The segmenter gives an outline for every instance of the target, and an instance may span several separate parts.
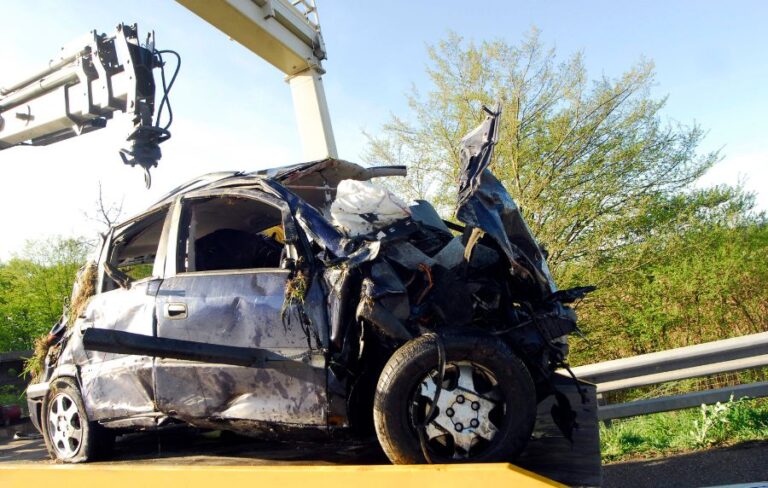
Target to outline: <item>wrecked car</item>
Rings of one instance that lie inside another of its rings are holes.
[[[407,204],[367,181],[375,177],[405,175],[405,167],[364,167],[335,158],[264,171],[212,173],[176,188],[146,212],[114,227],[104,239],[97,262],[82,270],[68,312],[50,333],[44,371],[27,392],[30,413],[53,458],[65,462],[87,461],[107,452],[117,434],[179,423],[275,439],[310,438],[332,435],[376,436],[392,463],[510,461],[523,450],[533,430],[538,401],[556,393],[555,422],[567,432],[574,420],[564,395],[557,395],[550,379],[567,356],[567,336],[576,330],[576,315],[568,305],[591,289],[556,290],[544,252],[531,233],[514,201],[488,168],[496,144],[500,110],[487,110],[484,122],[461,141],[461,166],[456,217],[462,224],[443,220],[426,200]]]

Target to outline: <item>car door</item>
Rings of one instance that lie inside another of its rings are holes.
[[[100,331],[132,333],[144,337],[154,336],[155,314],[155,296],[160,284],[165,265],[165,252],[170,213],[167,206],[153,210],[114,229],[108,237],[102,250],[98,271],[97,292],[91,299],[85,311],[81,325],[83,330],[96,329]],[[102,420],[141,416],[150,416],[155,412],[152,374],[153,358],[147,355],[125,354],[85,349],[80,371],[83,397],[91,419]],[[108,268],[128,281],[121,286],[109,276]]]
[[[280,264],[296,260],[296,248],[284,239],[285,225],[292,225],[289,213],[279,208],[280,202],[264,194],[247,191],[230,190],[226,192],[198,192],[182,198],[175,216],[169,255],[167,275],[157,294],[157,338],[172,346],[191,351],[201,360],[155,359],[155,384],[158,408],[180,418],[234,421],[240,420],[284,424],[325,425],[327,408],[324,354],[311,343],[310,331],[299,317],[283,317],[282,310],[291,271]],[[246,365],[239,359],[245,356],[257,359]]]

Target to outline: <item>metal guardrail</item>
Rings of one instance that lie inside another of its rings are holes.
[[[23,351],[0,352],[0,364],[10,362],[24,361],[28,358],[33,354],[33,350],[27,350]]]
[[[722,373],[753,369],[768,366],[768,332],[766,332],[664,351],[572,368],[578,379],[596,384],[598,395],[609,392]],[[598,406],[598,419],[604,420],[650,414],[693,407],[703,404],[708,404],[746,397],[755,398],[768,397],[768,381],[683,394],[610,405],[604,404]]]

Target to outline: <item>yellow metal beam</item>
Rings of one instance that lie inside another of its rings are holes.
[[[508,464],[431,465],[409,466],[166,466],[107,465],[101,464],[77,465],[46,465],[19,464],[0,466],[0,485],[4,488],[28,488],[32,486],[55,486],[112,488],[169,487],[182,486],[186,488],[236,487],[323,488],[341,488],[349,486],[364,486],[368,488],[398,488],[439,486],[443,488],[483,488],[508,486],[518,488],[564,486],[518,467]]]
[[[309,37],[315,35],[308,26],[297,34],[297,27],[302,25],[298,22],[279,22],[276,16],[281,13],[276,10],[282,7],[280,3],[272,4],[250,0],[176,0],[182,5],[283,72],[287,75],[294,75],[320,64],[315,58],[310,45],[312,41]],[[273,10],[269,11],[270,6]]]

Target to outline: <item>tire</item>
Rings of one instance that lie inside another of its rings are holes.
[[[114,434],[97,423],[88,421],[87,415],[80,392],[75,382],[68,378],[59,378],[52,382],[50,390],[43,403],[41,425],[47,450],[52,459],[58,462],[69,463],[78,463],[85,462],[106,456],[111,451],[115,438]]]
[[[525,365],[503,342],[490,336],[464,333],[442,336],[446,364],[443,386],[430,422],[424,422],[434,397],[439,354],[435,337],[424,336],[411,340],[395,352],[385,366],[378,381],[374,407],[374,423],[379,442],[390,461],[395,464],[474,462],[509,462],[522,452],[531,436],[536,416],[537,404],[534,383]]]

